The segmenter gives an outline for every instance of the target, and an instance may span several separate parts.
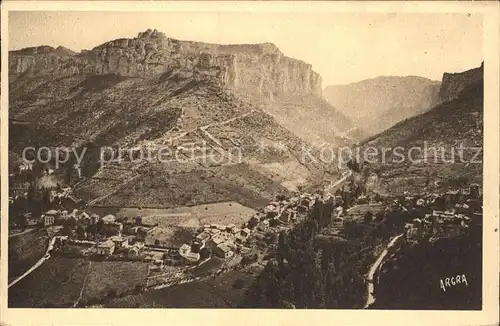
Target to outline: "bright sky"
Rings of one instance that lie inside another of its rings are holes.
[[[482,47],[482,20],[480,15],[434,13],[430,14],[408,13],[402,14],[370,13],[246,13],[230,12],[220,13],[166,12],[162,13],[94,12],[9,12],[9,50],[38,45],[64,46],[73,50],[90,49],[104,42],[119,38],[132,38],[149,28],[161,31],[171,38],[214,43],[254,43],[271,42],[277,45],[285,55],[305,61],[313,65],[313,69],[323,76],[323,86],[348,83],[383,75],[405,76],[414,75],[441,81],[443,72],[458,72],[479,66],[483,60]]]

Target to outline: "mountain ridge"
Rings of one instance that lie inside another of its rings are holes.
[[[166,37],[162,32],[148,30],[139,34],[136,38],[127,39],[123,38],[102,43],[91,50],[82,50],[79,54],[59,55],[57,59],[50,56],[58,53],[50,46],[35,47],[9,52],[9,72],[20,74],[27,72],[33,75],[51,73],[58,75],[85,74],[114,74],[131,77],[150,77],[171,71],[183,78],[211,76],[217,77],[228,87],[237,90],[264,92],[273,92],[275,96],[284,93],[321,95],[321,76],[313,70],[310,64],[285,56],[273,43],[223,45],[190,41],[182,41]],[[46,55],[50,57],[35,57]]]
[[[19,153],[25,146],[73,146],[79,148],[88,144],[125,149],[158,149],[165,145],[175,149],[183,148],[182,163],[174,161],[146,163],[137,167],[127,160],[121,165],[81,169],[86,180],[74,191],[88,202],[106,205],[168,206],[201,204],[232,199],[250,207],[263,205],[280,193],[325,182],[325,174],[333,177],[339,172],[321,162],[307,162],[300,158],[301,144],[313,148],[316,140],[343,143],[348,141],[335,133],[351,127],[321,96],[321,78],[309,64],[284,56],[273,44],[243,45],[217,45],[168,39],[160,32],[149,30],[132,39],[116,39],[75,55],[57,55],[54,47],[17,53],[9,53],[9,71],[10,149]],[[189,144],[205,147],[205,151],[225,159],[235,148],[244,152],[242,161],[203,162],[191,158],[185,150]],[[133,191],[127,186],[130,181],[139,182],[132,185]]]

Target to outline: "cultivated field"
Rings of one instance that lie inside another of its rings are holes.
[[[8,260],[9,280],[21,275],[40,259],[45,253],[48,242],[48,236],[45,230],[41,230],[35,232],[18,235],[8,239]]]
[[[92,261],[89,267],[89,271],[83,292],[82,299],[82,305],[89,301],[110,296],[119,296],[126,292],[133,291],[136,286],[140,286],[144,287],[146,284],[147,272],[148,268],[146,263],[142,262],[120,261],[106,261],[98,262]]]
[[[287,194],[287,189],[275,182],[258,171],[253,169],[247,164],[241,164],[207,168],[203,170],[186,173],[173,173],[159,164],[148,165],[146,170],[141,172],[141,176],[122,188],[114,194],[99,202],[99,206],[172,208],[182,206],[191,206],[224,201],[235,201],[252,208],[260,208],[265,206],[279,194]]]
[[[106,306],[109,308],[132,308],[136,307],[145,308],[224,308],[237,307],[243,299],[246,290],[254,280],[254,276],[236,271],[231,271],[216,277],[201,281],[192,282],[170,287],[164,289],[149,291],[140,294],[128,296],[110,301]]]
[[[37,307],[70,307],[77,302],[83,306],[91,302],[100,302],[109,300],[126,292],[133,292],[137,285],[144,287],[146,283],[147,273],[147,264],[142,262],[116,261],[93,261],[82,259],[75,259],[63,257],[52,257],[32,273],[9,289],[9,307],[22,307],[26,308]]]
[[[116,212],[117,216],[123,216],[132,219],[140,215],[144,224],[157,224],[161,227],[167,227],[172,226],[179,227],[196,228],[210,223],[241,224],[249,220],[256,211],[233,201],[225,202],[209,204],[205,204],[194,206],[186,206],[168,209],[151,209],[145,208],[141,209],[135,208],[124,208],[120,209]]]
[[[180,247],[182,244],[187,243],[193,238],[195,232],[195,228],[191,228],[171,226],[165,226],[163,227],[158,227],[148,234],[145,240],[145,244],[151,246],[176,247]]]
[[[89,270],[89,261],[81,259],[74,259],[59,257],[53,257],[47,261],[29,275],[9,289],[8,297],[9,307],[24,308],[59,307],[70,307],[78,298],[84,282],[85,277]]]

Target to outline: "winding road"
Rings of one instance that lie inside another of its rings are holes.
[[[63,236],[61,237],[57,236],[49,240],[48,246],[45,255],[39,260],[30,268],[24,273],[20,276],[8,284],[8,289],[9,288],[17,283],[23,279],[35,270],[40,266],[47,260],[50,259],[50,252],[53,248],[56,239],[59,238],[68,238]]]
[[[364,308],[367,308],[375,302],[374,285],[374,279],[375,273],[378,273],[381,265],[386,257],[390,248],[394,246],[398,239],[402,237],[404,233],[394,237],[388,244],[384,250],[379,256],[370,269],[367,278],[367,292],[368,292],[366,304],[365,304]]]
[[[351,170],[346,171],[348,172],[344,172],[342,177],[336,181],[331,183],[330,185],[325,188],[325,192],[329,192],[336,187],[342,183],[353,174]]]

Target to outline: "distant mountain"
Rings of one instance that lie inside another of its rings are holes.
[[[405,119],[423,112],[437,103],[440,83],[421,77],[412,76],[402,77],[384,76],[344,85],[327,86],[324,91],[325,98],[352,121],[355,126],[364,130],[371,135],[382,131]]]
[[[475,163],[471,160],[482,162],[483,134],[483,66],[461,73],[444,75],[440,91],[442,103],[424,113],[400,122],[389,129],[369,139],[362,144],[363,148],[373,147],[379,150],[400,147],[406,159],[411,155],[412,163],[407,159],[401,163],[398,155],[391,151],[385,156],[385,164],[379,159],[377,166],[380,171],[380,181],[384,188],[393,192],[400,192],[404,190],[434,190],[457,186],[461,183],[482,182],[482,163]],[[459,150],[460,146],[464,146],[463,154],[461,159]],[[412,153],[408,154],[411,148],[415,148]],[[477,152],[482,154],[475,158]]]
[[[58,46],[57,48],[54,48],[50,46],[44,45],[41,46],[24,48],[19,50],[9,51],[10,56],[11,55],[37,55],[50,54],[60,56],[71,56],[76,54],[76,52],[62,46]]]

